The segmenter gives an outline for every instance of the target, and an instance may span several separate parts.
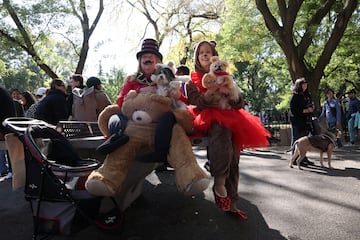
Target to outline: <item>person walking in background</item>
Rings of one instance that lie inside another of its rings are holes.
[[[47,94],[49,90],[49,89],[44,87],[40,87],[37,91],[35,96],[37,100],[36,103],[32,104],[26,112],[25,117],[31,118],[35,118],[35,116],[36,110],[38,106],[40,101],[44,99],[44,98]]]
[[[54,79],[50,85],[50,89],[48,93],[44,99],[40,101],[35,113],[35,118],[42,120],[48,123],[55,125],[61,120],[67,120],[68,116],[69,116],[66,99],[66,89],[64,81],[60,79]]]
[[[219,109],[217,100],[207,100],[204,95],[206,91],[202,84],[202,79],[204,75],[210,71],[211,59],[212,56],[218,56],[215,41],[202,41],[196,44],[194,54],[194,63],[195,71],[191,73],[191,80],[187,83],[186,88],[188,103],[194,106],[193,111],[194,117],[195,135],[199,133],[201,126],[196,124],[196,118],[209,126],[206,129],[201,129],[201,133],[205,130],[205,134],[209,137],[208,150],[208,157],[210,165],[210,172],[214,179],[213,192],[215,200],[215,204],[222,210],[234,216],[239,219],[247,219],[246,213],[237,207],[237,202],[239,198],[238,192],[239,174],[239,165],[240,153],[243,148],[250,147],[263,147],[268,145],[267,137],[269,134],[263,127],[259,119],[243,110],[243,101],[240,95],[237,102],[233,101],[229,102],[232,109]],[[232,124],[236,118],[236,127]]]
[[[71,90],[68,94],[67,99],[67,110],[70,116],[70,119],[73,114],[73,99],[74,97],[72,91],[74,88],[78,88],[82,89],[85,87],[84,84],[84,80],[82,75],[80,74],[75,74],[71,76],[70,79],[69,85],[71,86]],[[66,91],[65,92],[66,94]]]
[[[359,104],[357,113],[355,114],[354,127],[357,131],[357,136],[360,136],[360,104]]]
[[[356,92],[355,89],[353,89],[348,92],[347,92],[349,100],[348,105],[348,109],[346,114],[346,118],[348,122],[348,129],[350,141],[350,145],[354,145],[356,141],[357,136],[357,132],[354,126],[355,120],[355,116],[358,111],[358,110],[360,103],[356,96]]]
[[[3,141],[5,140],[4,137],[6,134],[10,133],[10,130],[3,126],[2,123],[6,118],[12,117],[16,116],[16,113],[14,105],[14,101],[13,99],[7,90],[2,87],[0,87],[0,100],[1,104],[0,117],[0,140]],[[0,150],[0,182],[10,178],[12,177],[11,168],[10,162],[8,157],[7,156],[7,151],[5,150]]]
[[[22,105],[23,105],[24,113],[26,117],[26,114],[31,105],[32,105],[37,102],[36,98],[35,97],[32,93],[28,91],[23,91],[25,92],[22,92],[20,97]]]
[[[20,101],[21,99],[21,94],[20,90],[16,88],[12,88],[11,90],[10,88],[10,94],[13,99]]]
[[[107,106],[111,104],[111,102],[107,94],[103,91],[102,84],[99,78],[95,77],[89,77],[86,83],[87,88],[89,88],[94,87],[95,95],[97,106],[97,117],[103,109]]]
[[[304,136],[308,136],[310,132],[310,126],[312,119],[312,115],[314,111],[314,107],[312,103],[312,99],[307,87],[307,82],[305,78],[300,78],[295,81],[290,100],[290,120],[292,133],[291,146],[293,146],[294,142],[298,139]],[[305,157],[301,163],[304,166],[315,164],[310,161]]]
[[[190,69],[185,65],[179,65],[176,69],[175,75],[178,76],[190,75]]]
[[[35,96],[37,100],[38,101],[43,98],[46,94],[46,92],[49,90],[45,87],[39,87],[36,92]]]
[[[10,90],[10,94],[13,99],[15,108],[16,116],[19,117],[23,117],[24,115],[24,110],[23,106],[21,102],[21,94],[19,90],[15,88],[11,89]]]
[[[334,91],[331,89],[327,89],[326,92],[326,99],[323,104],[322,111],[318,119],[319,119],[320,122],[323,118],[326,118],[326,122],[327,128],[330,132],[337,133],[337,129],[341,130],[342,129],[341,122],[341,107],[339,101],[335,98],[334,97]],[[341,142],[337,135],[336,142],[336,143],[338,147],[342,147],[342,143]]]

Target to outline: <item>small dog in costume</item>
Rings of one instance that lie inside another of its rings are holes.
[[[234,81],[233,77],[226,71],[228,67],[228,62],[220,60],[218,56],[213,56],[211,59],[210,71],[204,75],[202,79],[202,83],[203,87],[207,89],[204,96],[210,99],[217,99],[219,102],[219,107],[223,109],[231,109],[231,104],[230,106],[229,101],[236,102],[239,100],[239,90]]]
[[[168,64],[156,64],[156,69],[155,73],[151,75],[151,80],[157,84],[157,88],[156,93],[163,96],[170,97],[172,101],[172,109],[185,109],[187,105],[180,100],[181,92],[180,90],[183,83],[189,81],[189,76],[175,76],[175,69],[173,68],[174,64],[171,60]]]

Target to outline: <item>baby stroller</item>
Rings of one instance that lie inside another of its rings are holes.
[[[25,199],[29,201],[33,217],[34,228],[33,233],[33,239],[46,239],[54,235],[69,235],[77,232],[92,224],[94,224],[103,229],[116,229],[122,224],[122,216],[120,210],[99,214],[100,205],[102,198],[91,195],[85,189],[84,184],[89,174],[100,166],[100,162],[94,159],[84,159],[80,158],[67,139],[61,134],[55,130],[55,126],[50,125],[42,121],[25,118],[9,118],[4,121],[4,125],[17,134],[24,147],[26,176],[24,192],[25,192]],[[119,209],[115,206],[115,210]]]

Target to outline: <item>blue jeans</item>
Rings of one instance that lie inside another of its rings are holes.
[[[334,128],[336,128],[336,122],[327,122],[327,126],[329,129]]]
[[[121,114],[115,114],[110,117],[108,123],[108,127],[110,135],[115,134],[123,135],[124,132],[126,128],[128,119],[126,116],[120,113]]]
[[[108,127],[110,135],[111,135],[118,132],[122,129],[122,122],[120,116],[117,114],[113,115],[109,118],[108,124]]]
[[[291,146],[293,146],[294,142],[298,139],[304,136],[307,136],[309,134],[309,130],[305,128],[299,126],[295,124],[291,124],[292,132]]]
[[[0,174],[3,174],[8,172],[9,170],[7,163],[6,152],[6,150],[0,150]]]
[[[309,130],[306,128],[301,127],[295,124],[291,124],[292,128],[292,135],[291,146],[293,146],[295,141],[302,137],[310,135],[309,134]],[[304,161],[308,161],[307,157],[305,156],[306,157],[302,160]],[[294,149],[292,152],[292,157],[294,154]]]
[[[351,143],[355,143],[356,137],[356,129],[354,127],[354,118],[350,118],[348,122],[348,128],[350,141]]]

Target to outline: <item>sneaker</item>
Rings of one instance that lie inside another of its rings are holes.
[[[2,182],[8,179],[11,179],[12,178],[12,174],[13,173],[10,172],[2,174],[0,178],[0,182]]]
[[[13,175],[12,176],[12,172],[8,172],[8,173],[5,177],[5,179],[11,179]]]

